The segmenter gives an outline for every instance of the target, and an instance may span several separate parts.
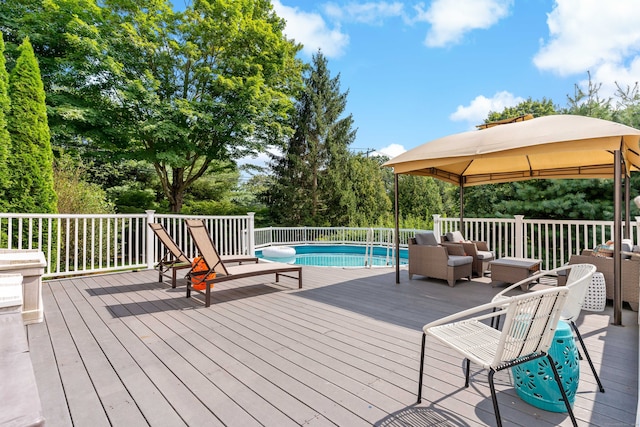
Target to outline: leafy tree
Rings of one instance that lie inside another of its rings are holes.
[[[94,0],[59,0],[55,2],[18,1],[0,13],[1,25],[6,26],[12,35],[27,33],[38,38],[38,48],[50,76],[52,120],[58,145],[90,151],[91,156],[103,156],[109,161],[128,159],[146,161],[153,165],[172,211],[180,211],[186,190],[207,173],[213,160],[232,161],[278,141],[288,130],[284,124],[291,107],[291,93],[300,83],[301,63],[295,57],[299,47],[283,35],[284,21],[276,16],[268,0],[194,0],[184,12],[175,13],[167,0],[106,0],[97,7]]]
[[[6,69],[5,58],[4,53],[5,47],[2,34],[0,32],[0,211],[4,211],[8,208],[7,203],[7,196],[6,191],[9,185],[9,169],[7,163],[9,158],[9,154],[11,146],[11,140],[10,135],[7,129],[7,117],[10,111],[10,100],[8,92],[9,80],[9,76]]]
[[[54,176],[55,190],[58,197],[57,202],[57,208],[59,213],[79,214],[105,214],[114,212],[114,207],[112,203],[108,201],[106,193],[99,185],[93,183],[87,182],[85,178],[87,170],[81,160],[73,160],[70,155],[63,153],[54,161]]]
[[[578,179],[558,180],[536,180],[520,182],[515,189],[514,199],[510,200],[503,200],[496,204],[496,210],[506,212],[522,214],[530,218],[559,219],[594,220],[612,220],[614,216],[612,200],[613,196],[613,181],[608,179],[594,179],[582,180]]]
[[[530,98],[529,98],[513,107],[505,107],[502,112],[490,112],[485,122],[486,123],[505,119],[518,117],[527,114],[531,114],[535,117],[540,117],[548,115],[552,115],[557,113],[557,109],[552,100],[544,98],[540,101],[535,101]]]
[[[110,39],[110,57],[118,67],[112,67],[108,75],[109,91],[100,93],[101,112],[109,123],[108,131],[96,139],[103,147],[128,157],[152,163],[160,179],[161,186],[173,212],[180,212],[186,190],[197,180],[205,175],[214,160],[232,161],[276,141],[287,130],[282,125],[291,104],[289,95],[299,78],[300,66],[295,57],[298,47],[283,36],[284,22],[273,13],[270,2],[262,0],[244,0],[232,2],[196,0],[182,13],[173,13],[170,3],[160,0],[132,2],[111,0],[105,3],[110,11],[108,28],[116,31]]]
[[[439,186],[434,178],[421,176],[409,175],[399,175],[398,188],[399,197],[398,202],[401,218],[399,218],[401,226],[412,228],[431,228],[433,222],[432,218],[434,214],[442,214],[444,210]]]
[[[268,192],[268,199],[273,211],[275,222],[285,225],[342,225],[349,221],[343,214],[351,196],[344,181],[348,178],[349,153],[347,148],[355,138],[355,132],[352,128],[353,120],[351,115],[343,116],[345,109],[348,92],[340,92],[340,76],[331,77],[327,65],[327,59],[319,52],[313,56],[311,66],[304,80],[304,89],[299,93],[293,123],[294,133],[280,157],[274,157],[271,164],[275,177],[274,181]]]
[[[338,213],[340,217],[335,219],[338,223],[356,227],[387,226],[392,219],[391,201],[386,192],[384,182],[382,178],[382,168],[379,159],[357,155],[350,155],[348,159],[347,176],[343,183],[343,195],[341,199],[342,205]]]
[[[596,83],[591,80],[591,75],[589,74],[588,86],[585,91],[578,84],[574,85],[574,96],[568,96],[568,106],[560,111],[564,114],[571,114],[598,118],[608,120],[614,120],[614,112],[612,106],[612,98],[608,98],[604,99],[600,97],[599,93],[602,83]]]
[[[11,135],[12,147],[9,164],[11,169],[11,184],[8,190],[8,198],[11,209],[17,212],[55,213],[57,209],[53,180],[53,156],[50,143],[50,135],[46,113],[45,94],[36,58],[28,38],[26,38],[20,47],[20,53],[9,79],[9,91],[11,99],[11,109],[8,118],[8,129]]]

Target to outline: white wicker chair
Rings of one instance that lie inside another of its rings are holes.
[[[497,425],[502,426],[493,377],[495,372],[545,356],[553,370],[555,380],[574,426],[577,425],[571,406],[561,382],[554,360],[548,353],[569,288],[555,287],[551,289],[546,289],[503,299],[460,312],[430,323],[423,327],[422,345],[418,392],[418,404],[422,399],[422,388],[426,342],[427,335],[435,338],[443,344],[455,350],[466,359],[466,372],[465,387],[469,387],[469,375],[470,361],[489,371],[488,377]],[[491,319],[497,316],[505,316],[503,330],[498,330],[483,322]]]
[[[585,263],[562,266],[555,269],[539,273],[504,289],[493,298],[492,302],[499,301],[505,297],[505,293],[520,287],[528,282],[537,281],[544,276],[557,275],[558,272],[569,270],[565,286],[569,288],[570,292],[564,307],[562,311],[560,319],[569,323],[576,335],[593,374],[596,380],[600,391],[604,392],[603,386],[597,373],[581,335],[575,322],[579,316],[583,306],[585,297],[593,275],[596,271],[597,267],[594,265]],[[529,289],[533,291],[555,287],[552,285],[536,284]]]

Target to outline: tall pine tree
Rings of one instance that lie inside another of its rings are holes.
[[[6,63],[4,54],[5,50],[5,46],[2,34],[0,32],[0,211],[4,211],[8,210],[7,191],[9,184],[9,169],[7,164],[9,157],[9,153],[11,146],[11,142],[10,135],[7,128],[7,116],[10,110],[10,101],[8,93],[9,77],[6,68]]]
[[[353,120],[351,115],[344,116],[348,92],[341,93],[339,75],[331,78],[326,59],[320,52],[313,56],[311,65],[304,82],[304,87],[298,99],[293,120],[294,133],[280,158],[275,158],[272,164],[275,180],[268,193],[268,203],[272,208],[274,222],[284,225],[345,225],[349,218],[343,214],[351,203],[346,182],[348,178],[349,154],[348,147],[355,138],[355,132],[352,128]]]
[[[15,212],[52,213],[57,212],[57,198],[54,190],[53,177],[53,156],[50,141],[50,132],[48,124],[44,89],[38,64],[31,43],[27,37],[19,47],[19,55],[9,77],[9,91],[11,102],[11,108],[8,118],[8,129],[11,136],[12,147],[9,161],[11,184],[8,189],[9,208]]]

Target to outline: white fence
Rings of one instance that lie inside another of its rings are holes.
[[[161,222],[189,256],[193,256],[195,249],[184,223],[184,219],[195,218],[181,215],[166,215],[156,214],[152,210],[144,214],[92,215],[47,214],[0,214],[0,248],[13,249],[35,249],[43,252],[48,263],[43,277],[58,277],[129,269],[152,268],[162,256],[164,250],[147,224],[151,222]],[[204,219],[215,243],[221,254],[240,254],[253,253],[253,213],[242,216],[200,216],[196,218]]]
[[[394,230],[390,228],[314,227],[273,227],[254,229],[254,213],[238,216],[191,216],[156,214],[152,210],[143,214],[111,215],[0,214],[0,249],[35,249],[43,251],[48,262],[44,277],[56,277],[131,269],[150,268],[162,257],[163,249],[147,225],[151,222],[161,222],[189,256],[194,256],[196,251],[183,220],[190,218],[203,218],[219,251],[222,255],[253,254],[255,249],[271,245],[319,243],[372,245],[391,247],[394,241]],[[502,219],[465,218],[465,234],[468,239],[486,241],[499,257],[512,256],[542,259],[544,269],[554,268],[567,262],[572,254],[580,253],[583,248],[591,248],[612,238],[613,221],[528,220],[521,216]],[[434,214],[434,232],[439,236],[459,228],[459,219],[443,218]],[[636,243],[640,242],[640,217],[630,224],[629,234]],[[409,238],[422,230],[400,230],[400,247],[406,247]]]
[[[255,230],[255,247],[260,248],[273,245],[297,244],[301,245],[313,243],[370,245],[383,246],[391,246],[394,242],[394,230],[391,228],[366,228],[344,227],[269,227]],[[400,230],[400,241],[401,245],[406,247],[408,243],[408,239],[421,230],[410,230]]]
[[[543,269],[550,269],[558,267],[566,263],[572,254],[579,254],[583,249],[592,248],[609,240],[614,240],[614,221],[594,221],[548,220],[526,219],[520,214],[511,219],[465,218],[465,237],[470,240],[486,241],[491,249],[496,251],[498,257],[510,256],[541,259]],[[460,219],[442,218],[438,215],[434,215],[434,231],[438,236],[443,235],[447,232],[459,229]],[[630,222],[629,236],[637,245],[640,240],[640,217],[636,217],[634,222]],[[625,236],[624,223],[623,224],[623,237]]]

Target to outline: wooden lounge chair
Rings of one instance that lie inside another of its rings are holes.
[[[211,289],[214,283],[244,278],[271,274],[275,274],[275,281],[279,282],[280,275],[298,280],[298,288],[302,288],[302,267],[298,265],[270,262],[251,264],[244,264],[233,266],[226,266],[224,261],[219,255],[202,220],[186,220],[185,223],[202,259],[206,265],[206,269],[197,272],[192,268],[187,274],[187,299],[191,294],[192,284],[205,283],[204,290],[193,289],[197,292],[205,294],[205,306],[209,308],[211,300]],[[297,273],[297,276],[285,274],[286,273]],[[215,279],[210,278],[215,272]]]
[[[165,248],[166,250],[163,257],[156,266],[159,273],[159,282],[163,283],[163,277],[167,277],[171,279],[172,288],[176,288],[177,284],[177,270],[191,268],[193,262],[176,243],[163,225],[158,223],[150,223],[149,225]],[[241,263],[246,262],[257,263],[259,258],[249,255],[229,255],[221,257],[226,262],[234,262]],[[171,274],[167,273],[171,270]]]

